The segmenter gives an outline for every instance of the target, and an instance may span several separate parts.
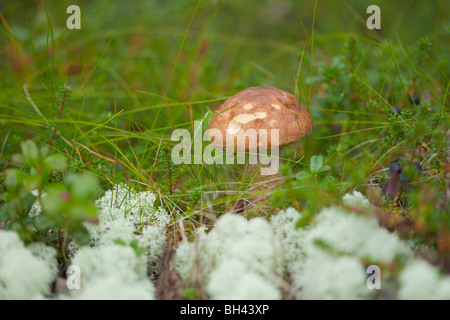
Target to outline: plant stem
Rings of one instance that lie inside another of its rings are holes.
[[[60,116],[56,117],[56,120],[60,120],[61,119],[64,108],[66,102],[67,94],[68,90],[70,90],[70,86],[66,88],[63,93],[63,98],[61,104],[59,115]],[[54,127],[52,136],[50,140],[49,147],[47,154],[47,156],[50,151],[50,148],[52,145],[57,132],[57,128],[59,124],[59,122],[56,122]]]

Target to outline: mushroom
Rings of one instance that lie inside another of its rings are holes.
[[[294,95],[281,89],[270,87],[249,87],[231,97],[218,107],[209,124],[209,130],[214,129],[222,134],[223,141],[212,140],[214,145],[228,151],[237,152],[267,152],[267,149],[276,150],[283,146],[299,141],[311,133],[313,122],[310,114]],[[271,135],[272,129],[277,129],[277,136]],[[267,183],[262,183],[263,189],[268,190]],[[244,133],[255,130],[253,135]],[[267,182],[269,177],[265,177],[262,181]],[[244,139],[238,139],[243,135]],[[270,179],[275,182],[278,179]],[[257,177],[261,177],[260,172]]]
[[[311,133],[312,127],[312,117],[303,105],[290,93],[283,90],[271,87],[250,87],[239,92],[227,100],[219,107],[209,123],[209,129],[216,129],[220,131],[225,138],[224,141],[235,141],[239,134],[251,129],[256,130],[257,137],[257,141],[249,140],[249,143],[235,143],[235,150],[244,151],[253,151],[262,146],[262,142],[267,138],[267,148],[283,146],[300,140]],[[269,136],[263,137],[259,135],[261,129],[265,129],[268,133],[272,129],[279,129],[279,141],[272,142]],[[226,144],[222,144],[223,148],[226,149]]]

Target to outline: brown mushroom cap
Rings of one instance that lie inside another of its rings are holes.
[[[235,137],[249,129],[254,129],[258,135],[257,141],[248,140],[244,147],[237,145],[238,149],[248,151],[259,145],[261,138],[259,135],[259,129],[267,129],[267,149],[276,145],[276,140],[273,144],[270,137],[271,129],[279,129],[279,141],[278,146],[289,144],[300,140],[311,133],[313,124],[311,116],[304,106],[291,93],[272,87],[251,87],[239,92],[227,100],[219,107],[209,123],[209,129],[217,129],[223,134],[223,148],[225,149],[227,142],[234,141]]]

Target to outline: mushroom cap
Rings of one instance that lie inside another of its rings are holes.
[[[223,139],[222,143],[213,141],[213,144],[220,145],[226,150],[226,144],[231,142],[240,151],[247,151],[254,150],[258,147],[278,147],[298,141],[311,133],[313,124],[311,116],[304,106],[290,93],[280,89],[271,87],[250,87],[239,92],[231,97],[218,107],[209,124],[209,129],[217,129],[222,133]],[[239,140],[235,138],[246,133],[250,129],[256,130],[256,138],[253,136],[247,136],[248,143],[239,143]],[[278,129],[279,139],[272,141],[271,136],[271,129]],[[260,129],[266,129],[267,133],[260,131]]]

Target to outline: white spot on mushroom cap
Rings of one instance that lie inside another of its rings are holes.
[[[281,106],[278,104],[272,104],[272,107],[279,110],[281,109]]]
[[[248,110],[253,108],[253,104],[249,103],[248,103],[244,105],[244,109]]]
[[[235,117],[229,122],[226,130],[228,134],[233,135],[237,133],[241,128],[242,125],[251,121],[253,121],[257,119],[262,119],[266,117],[267,116],[266,112],[255,112],[257,113],[249,114],[240,114]]]

